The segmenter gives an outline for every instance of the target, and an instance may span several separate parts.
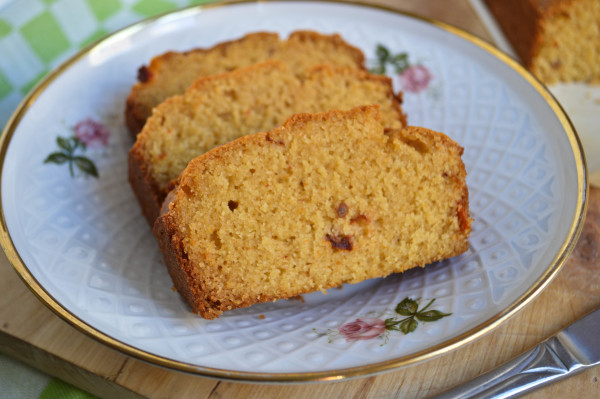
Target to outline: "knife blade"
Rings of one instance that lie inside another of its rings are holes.
[[[441,393],[431,399],[485,398],[496,399],[515,398],[543,386],[568,377],[589,368],[600,364],[600,307],[561,331],[517,357],[471,381]]]

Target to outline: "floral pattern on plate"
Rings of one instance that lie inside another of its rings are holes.
[[[432,299],[423,307],[419,309],[421,299],[414,299],[407,297],[395,306],[394,312],[388,311],[379,316],[373,315],[369,317],[360,317],[350,322],[345,323],[337,328],[337,330],[330,329],[324,333],[320,333],[315,329],[314,331],[320,336],[328,336],[330,344],[338,336],[344,337],[346,341],[369,340],[375,338],[384,338],[384,344],[388,342],[389,333],[395,331],[403,333],[405,335],[414,332],[421,323],[434,322],[443,318],[451,315],[451,313],[445,313],[434,309],[430,309],[436,299]],[[382,317],[386,315],[391,315],[391,317],[385,318]]]
[[[403,52],[393,54],[387,47],[382,44],[378,44],[375,51],[376,59],[374,62],[374,66],[370,68],[370,72],[378,74],[384,74],[388,72],[388,66],[392,67],[394,71],[398,76],[400,80],[400,84],[403,90],[410,93],[419,93],[427,89],[434,77],[431,71],[425,66],[421,64],[412,64],[409,59],[409,53]]]
[[[71,177],[75,177],[75,168],[85,177],[92,176],[98,178],[99,176],[98,170],[95,164],[89,157],[82,155],[88,148],[95,149],[99,149],[108,145],[110,132],[105,125],[90,118],[86,118],[76,124],[74,128],[74,135],[67,137],[58,136],[56,140],[59,151],[55,151],[48,155],[44,161],[45,164],[51,163],[61,165],[67,163]]]

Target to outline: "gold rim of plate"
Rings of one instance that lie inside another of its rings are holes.
[[[462,38],[493,55],[522,77],[542,96],[558,118],[568,137],[576,163],[577,185],[577,196],[576,211],[571,224],[568,235],[549,266],[536,282],[512,304],[485,322],[460,335],[425,350],[395,359],[358,367],[303,373],[267,373],[247,372],[205,367],[177,361],[152,354],[120,341],[92,327],[61,306],[53,296],[45,290],[29,270],[19,255],[11,239],[6,223],[0,190],[0,243],[13,267],[32,292],[52,311],[77,329],[100,342],[123,353],[153,364],[188,373],[228,380],[256,382],[291,382],[336,381],[388,371],[428,360],[456,349],[476,339],[492,330],[531,302],[550,282],[557,274],[574,248],[583,227],[587,205],[588,190],[585,158],[579,137],[565,111],[544,85],[513,59],[492,45],[461,29],[437,20],[383,6],[343,0],[329,0],[324,2],[376,9],[421,20]],[[41,93],[72,65],[98,47],[106,43],[134,33],[167,16],[174,14],[196,13],[202,10],[231,5],[267,2],[283,4],[284,0],[239,0],[192,6],[161,14],[123,28],[84,48],[45,77],[24,99],[10,118],[0,139],[0,185],[7,150],[16,129],[22,119]]]

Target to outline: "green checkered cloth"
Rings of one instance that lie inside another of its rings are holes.
[[[49,72],[82,48],[116,30],[142,19],[175,9],[199,3],[206,3],[213,0],[0,0],[0,131],[4,129],[6,123],[18,105],[28,92]],[[93,396],[76,388],[69,384],[40,372],[4,355],[0,354],[0,399],[12,398],[92,398]]]
[[[58,379],[50,377],[13,359],[1,354],[0,355],[0,398],[5,399],[37,398],[44,399],[56,398],[75,399],[81,399],[96,398],[94,396]]]
[[[195,4],[206,3],[212,0],[0,0],[0,127],[4,127],[10,116],[23,98],[48,72],[58,66],[80,49],[116,30],[142,19],[175,9]]]

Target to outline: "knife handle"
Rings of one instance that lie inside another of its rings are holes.
[[[530,350],[485,374],[467,383],[451,389],[433,397],[437,399],[480,398],[495,399],[514,398],[547,384],[574,374],[586,368],[574,355],[562,342],[559,334],[539,344]]]

